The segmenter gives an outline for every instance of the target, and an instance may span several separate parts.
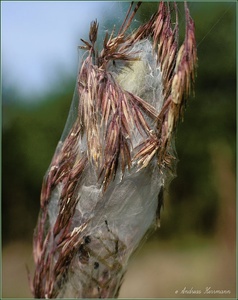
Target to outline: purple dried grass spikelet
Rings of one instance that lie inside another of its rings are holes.
[[[89,41],[82,40],[84,44],[81,48],[87,51],[87,56],[82,64],[78,75],[77,92],[77,112],[69,129],[58,145],[50,166],[44,178],[41,195],[41,209],[34,237],[34,258],[36,266],[32,284],[33,295],[37,298],[54,298],[117,297],[127,265],[128,259],[148,230],[159,216],[162,199],[163,187],[170,178],[176,160],[172,145],[172,141],[177,124],[183,112],[186,98],[190,93],[195,76],[196,57],[196,46],[193,21],[185,3],[186,32],[183,44],[178,48],[178,29],[177,6],[173,5],[176,15],[176,23],[172,27],[170,5],[161,2],[157,11],[149,21],[130,34],[126,33],[141,3],[137,4],[134,9],[132,4],[118,33],[106,34],[101,52],[96,51],[98,23],[92,21],[89,34]]]

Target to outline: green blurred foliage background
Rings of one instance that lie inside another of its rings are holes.
[[[225,242],[229,250],[235,245],[235,215],[236,205],[235,201],[236,129],[236,19],[235,2],[220,3],[190,3],[191,15],[195,21],[198,52],[198,65],[195,89],[195,97],[190,97],[183,122],[180,123],[176,138],[176,148],[179,160],[177,167],[177,176],[170,185],[162,216],[161,228],[153,235],[152,240],[185,240],[194,235],[198,241],[202,238],[209,240],[217,239]],[[16,240],[31,241],[38,214],[41,185],[43,177],[48,167],[64,127],[73,95],[76,73],[67,78],[64,74],[59,74],[59,80],[48,94],[41,95],[40,101],[26,102],[22,98],[21,92],[12,87],[3,85],[2,95],[3,99],[2,150],[2,234],[3,247]],[[154,3],[144,3],[136,19],[146,19],[158,5]],[[184,18],[183,7],[179,4],[180,19]]]

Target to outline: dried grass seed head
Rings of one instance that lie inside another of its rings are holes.
[[[98,25],[97,21],[91,23],[88,41],[84,41],[83,49],[87,51],[87,56],[83,62],[79,71],[75,102],[71,107],[73,111],[73,118],[69,117],[70,124],[58,146],[42,185],[41,202],[41,211],[34,237],[34,256],[36,267],[32,288],[34,296],[39,298],[66,297],[117,297],[128,259],[159,214],[162,203],[160,190],[162,190],[173,172],[173,166],[175,161],[172,144],[174,133],[185,104],[185,97],[190,93],[190,81],[194,81],[194,70],[196,63],[196,48],[193,22],[185,3],[186,23],[186,34],[184,42],[179,51],[177,40],[178,30],[178,20],[172,25],[170,14],[170,5],[160,2],[158,10],[149,21],[130,34],[126,33],[140,4],[139,2],[133,10],[131,6],[120,30],[106,35],[103,41],[103,48],[99,53],[96,48]],[[85,244],[85,237],[90,237],[90,243]]]

